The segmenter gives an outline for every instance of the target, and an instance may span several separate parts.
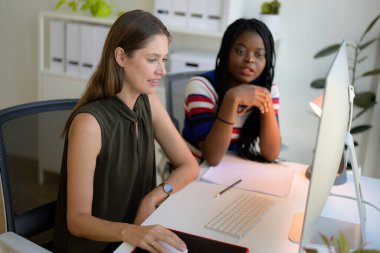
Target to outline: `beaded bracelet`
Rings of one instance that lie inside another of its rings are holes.
[[[230,125],[234,125],[234,123],[232,123],[223,119],[218,116],[216,119],[226,124]]]

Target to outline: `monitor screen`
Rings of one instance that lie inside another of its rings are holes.
[[[322,110],[315,147],[315,152],[313,162],[305,212],[298,223],[298,242],[300,242],[300,253],[302,249],[311,242],[311,239],[320,233],[319,228],[320,216],[335,180],[343,154],[345,143],[346,134],[350,125],[350,97],[349,93],[350,85],[346,43],[343,42],[331,65],[326,78],[326,85],[324,90],[323,99]],[[289,238],[293,240],[290,232]],[[328,228],[331,224],[327,223]]]

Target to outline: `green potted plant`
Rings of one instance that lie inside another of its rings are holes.
[[[281,4],[279,1],[275,0],[274,0],[270,2],[263,2],[261,6],[261,14],[267,14],[278,15],[280,10]]]
[[[349,243],[342,232],[341,234],[340,232],[339,237],[340,238],[328,237],[324,235],[320,235],[324,243],[328,248],[328,252],[331,253],[350,253],[348,252],[357,253],[380,253],[380,251],[378,250],[363,249],[365,245],[364,243],[359,249],[355,249],[354,251],[350,251],[350,247]],[[304,248],[305,252],[308,253],[318,253],[318,251],[314,249],[308,248]]]
[[[347,43],[348,51],[348,55],[351,74],[351,83],[355,88],[356,92],[354,100],[355,108],[360,110],[353,116],[353,120],[357,119],[366,112],[377,104],[375,92],[370,91],[358,92],[356,88],[367,80],[368,82],[368,77],[380,74],[380,67],[376,67],[373,69],[358,74],[358,66],[366,60],[365,49],[380,39],[378,38],[380,37],[368,39],[366,36],[375,25],[380,18],[380,14],[373,19],[361,36],[358,41],[350,42]],[[335,53],[339,48],[340,44],[336,43],[321,50],[313,56],[316,59]],[[371,128],[371,124],[365,124],[361,125],[358,125],[351,128],[351,134],[357,134],[368,130]],[[319,78],[311,82],[311,87],[319,89],[325,87],[325,78]],[[357,141],[354,145],[358,145]]]
[[[98,17],[105,17],[109,16],[112,12],[112,9],[110,4],[105,0],[69,0],[71,1],[63,0],[59,0],[56,5],[54,9],[58,9],[62,6],[66,4],[73,12],[77,12],[78,8],[82,11],[90,10],[91,15]]]
[[[281,4],[278,0],[272,0],[274,1],[264,2],[261,5],[260,16],[260,20],[264,22],[268,27],[272,34],[276,34],[278,31],[278,22]]]

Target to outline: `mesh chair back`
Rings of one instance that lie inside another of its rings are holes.
[[[77,101],[76,99],[65,99],[61,100],[41,101],[20,105],[0,110],[0,171],[6,222],[6,231],[11,231],[29,239],[38,234],[54,227],[55,202],[57,198],[60,168],[64,143],[64,138],[60,137],[67,119]]]
[[[166,108],[175,125],[180,132],[182,131],[184,119],[184,115],[185,113],[184,108],[185,94],[184,94],[186,86],[188,83],[190,78],[194,76],[206,72],[204,71],[190,71],[188,72],[184,72],[169,74],[166,75],[164,79],[165,87],[166,104]]]

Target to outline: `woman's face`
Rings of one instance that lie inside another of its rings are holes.
[[[253,31],[244,31],[238,36],[233,45],[230,53],[230,57],[228,65],[229,77],[230,81],[229,86],[234,87],[241,84],[245,84],[250,82],[256,79],[261,74],[265,67],[266,63],[266,53],[264,43],[260,35]]]
[[[160,80],[166,73],[165,64],[167,60],[169,40],[165,35],[154,35],[144,48],[135,51],[131,57],[126,56],[123,68],[124,68],[124,85],[130,94],[140,95],[141,94],[150,94],[155,92]]]

